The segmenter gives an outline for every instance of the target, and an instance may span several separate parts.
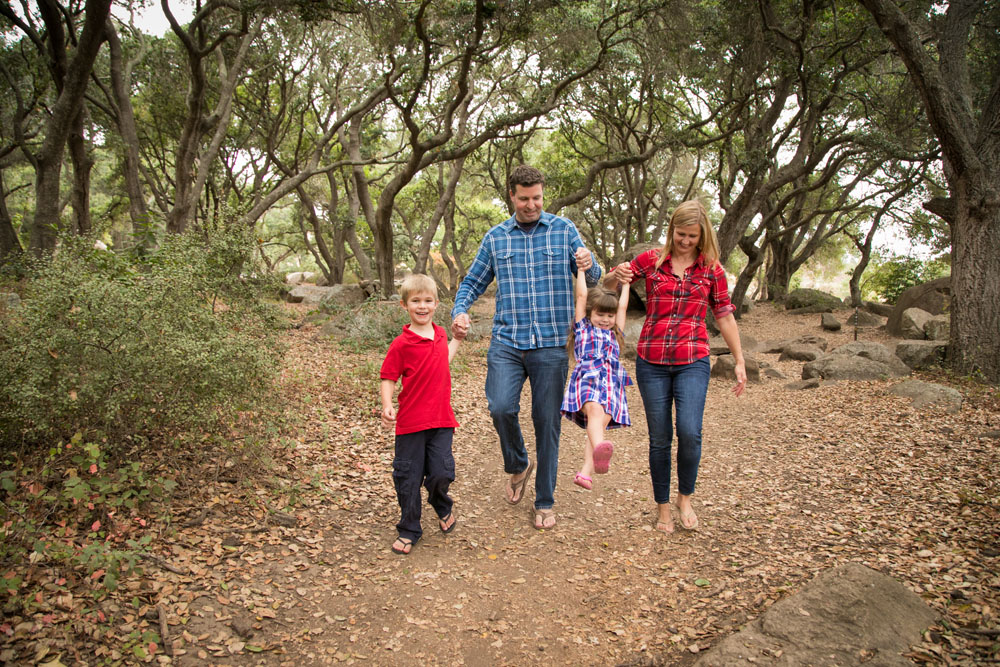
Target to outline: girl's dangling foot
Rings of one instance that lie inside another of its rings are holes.
[[[599,443],[594,449],[593,459],[594,461],[594,472],[598,474],[604,474],[608,472],[610,462],[613,452],[613,444],[606,440]]]

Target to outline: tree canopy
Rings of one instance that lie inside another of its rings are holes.
[[[660,242],[672,207],[691,196],[704,199],[718,224],[722,254],[740,268],[733,297],[780,298],[799,269],[820,253],[855,256],[852,297],[860,301],[859,285],[880,226],[895,224],[952,251],[957,294],[965,295],[951,340],[961,367],[997,378],[997,353],[968,332],[997,325],[997,308],[974,299],[967,284],[983,271],[997,273],[980,244],[996,241],[996,201],[997,51],[997,3],[794,2],[767,0],[745,3],[603,0],[576,3],[469,0],[405,3],[200,1],[189,22],[179,21],[167,0],[159,4],[171,30],[157,38],[107,15],[108,2],[48,0],[0,6],[0,73],[10,91],[0,101],[0,252],[5,261],[23,251],[50,253],[62,234],[101,234],[119,248],[152,248],[168,233],[252,227],[267,266],[277,268],[285,257],[308,258],[331,283],[358,279],[389,295],[399,263],[430,273],[448,290],[455,289],[482,233],[510,212],[504,185],[510,167],[528,161],[544,169],[547,207],[573,219],[603,264],[638,242]]]

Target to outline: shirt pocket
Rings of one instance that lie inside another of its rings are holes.
[[[535,265],[536,272],[535,277],[540,280],[547,280],[552,279],[563,274],[569,275],[569,265],[563,263],[563,255],[557,249],[546,247],[536,250],[533,254],[533,261]]]
[[[707,278],[703,276],[694,276],[686,283],[687,291],[687,297],[693,301],[700,303],[703,302],[707,304],[711,290],[711,281]]]
[[[516,253],[510,248],[498,252],[495,256],[497,269],[496,272],[499,279],[508,281],[513,279],[514,275],[514,268],[516,261]]]
[[[646,278],[647,301],[652,296],[663,298],[674,296],[672,292],[673,285],[676,283],[676,280],[662,272],[658,271]]]

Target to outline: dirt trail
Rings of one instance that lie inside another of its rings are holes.
[[[390,552],[398,512],[390,480],[391,437],[378,426],[374,383],[381,354],[339,352],[333,343],[317,341],[313,327],[290,331],[286,391],[307,425],[297,438],[274,450],[294,525],[283,526],[239,506],[213,508],[198,531],[174,545],[174,557],[202,563],[201,577],[168,577],[163,593],[176,664],[319,665],[342,663],[475,665],[582,664],[684,664],[825,568],[853,560],[888,573],[924,595],[940,611],[995,628],[997,601],[997,446],[980,434],[1000,427],[993,402],[955,416],[916,413],[906,401],[887,395],[885,383],[844,383],[806,392],[789,392],[782,385],[798,378],[800,363],[778,363],[776,355],[758,355],[789,376],[753,385],[740,400],[730,395],[731,381],[712,380],[707,404],[703,457],[696,500],[702,528],[666,536],[653,530],[654,512],[647,465],[646,428],[637,388],[627,390],[634,426],[614,432],[616,448],[609,474],[596,477],[593,492],[572,485],[584,442],[584,431],[564,421],[556,497],[557,527],[539,532],[530,527],[533,487],[517,507],[504,502],[499,447],[484,405],[485,341],[464,345],[454,369],[454,405],[461,427],[454,438],[457,478],[452,489],[459,526],[445,536],[425,503],[424,537],[407,558]],[[818,315],[794,318],[768,310],[746,316],[742,333],[763,340],[819,332]],[[954,589],[971,601],[966,612],[950,609]],[[527,390],[521,407],[533,457]],[[828,336],[832,347],[850,338],[846,332]]]

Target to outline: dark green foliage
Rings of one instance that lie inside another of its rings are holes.
[[[862,288],[866,294],[876,296],[885,303],[894,304],[901,293],[909,287],[945,276],[950,274],[950,265],[942,259],[922,260],[913,257],[893,256],[887,259],[873,263],[866,273]]]
[[[114,443],[130,437],[150,438],[167,431],[211,429],[268,400],[277,363],[274,311],[257,300],[261,286],[241,277],[241,271],[251,271],[252,240],[221,234],[209,243],[192,235],[166,238],[160,248],[141,258],[95,249],[85,239],[66,240],[54,257],[38,265],[27,282],[22,305],[0,320],[0,446],[6,448],[67,438],[75,433],[102,435]]]
[[[410,322],[409,316],[398,300],[378,300],[370,299],[359,306],[334,313],[330,321],[337,324],[340,331],[333,335],[344,345],[352,350],[386,350],[393,339],[401,333],[404,325]],[[450,332],[452,303],[443,301],[438,304],[433,321]]]

